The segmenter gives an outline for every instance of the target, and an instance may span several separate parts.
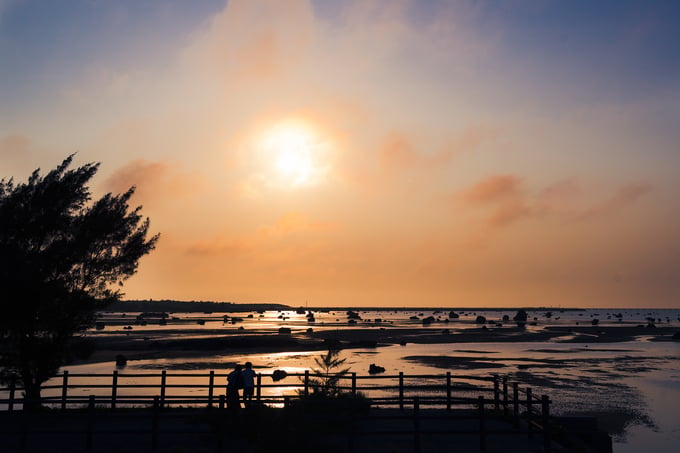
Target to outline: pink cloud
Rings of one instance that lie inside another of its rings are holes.
[[[633,204],[639,199],[647,194],[652,190],[652,186],[645,182],[629,184],[620,188],[609,198],[595,205],[588,209],[579,216],[580,221],[588,219],[597,218],[609,215],[624,209]]]
[[[572,211],[577,198],[581,193],[581,189],[575,179],[569,178],[555,182],[549,185],[539,192],[535,202],[537,210],[542,213],[551,213],[568,211]]]
[[[463,195],[464,199],[469,203],[474,204],[481,204],[496,203],[511,199],[515,199],[522,196],[521,192],[522,180],[514,175],[506,174],[502,175],[495,175],[479,182],[466,191]]]

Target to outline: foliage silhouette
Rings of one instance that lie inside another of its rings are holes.
[[[340,369],[347,359],[340,359],[340,350],[335,348],[329,348],[326,354],[315,358],[315,362],[318,367],[312,370],[314,377],[310,378],[309,385],[312,391],[312,395],[329,397],[333,398],[341,396],[343,392],[340,386],[340,380],[349,373],[350,367]]]
[[[39,405],[41,385],[77,354],[87,354],[92,349],[79,334],[93,324],[96,310],[121,298],[120,285],[137,270],[139,259],[154,248],[159,236],[147,238],[149,219],[143,219],[140,213],[141,207],[129,209],[128,203],[135,187],[120,195],[107,194],[92,203],[88,183],[98,170],[99,163],[89,163],[71,170],[72,155],[44,176],[36,169],[26,182],[16,184],[12,179],[0,179],[0,305],[2,312],[0,319],[0,379],[6,382],[15,378],[24,388],[27,409]]]

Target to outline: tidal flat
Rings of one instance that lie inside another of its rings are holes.
[[[140,313],[110,313],[101,315],[99,328],[87,333],[96,342],[97,350],[90,358],[66,367],[73,372],[110,372],[114,370],[116,356],[125,355],[128,364],[119,373],[158,370],[173,372],[202,372],[231,369],[234,364],[251,361],[258,372],[267,375],[278,369],[295,372],[316,367],[314,359],[330,346],[340,347],[347,366],[359,375],[367,375],[371,363],[385,367],[385,374],[451,374],[458,384],[471,383],[476,378],[498,375],[532,388],[536,395],[547,394],[553,402],[552,411],[558,415],[584,415],[597,417],[600,426],[614,437],[616,452],[630,452],[652,447],[655,452],[674,451],[680,436],[680,426],[668,401],[680,401],[679,377],[680,341],[672,339],[680,329],[680,310],[581,310],[567,311],[531,310],[526,323],[520,327],[511,319],[516,312],[507,310],[454,311],[458,318],[450,318],[450,310],[356,310],[359,319],[351,323],[346,310],[276,310],[261,312],[168,314],[163,324],[150,318],[143,324],[137,324]]]

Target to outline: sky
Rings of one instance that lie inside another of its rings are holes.
[[[22,181],[37,167],[45,173],[74,152],[76,164],[102,162],[91,188],[94,196],[136,188],[132,203],[151,219],[151,231],[162,234],[155,251],[142,259],[137,273],[124,284],[125,298],[284,303],[292,306],[489,307],[680,307],[680,45],[680,2],[647,0],[375,1],[214,0],[198,1],[0,0],[0,177]]]

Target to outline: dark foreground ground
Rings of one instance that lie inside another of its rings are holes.
[[[501,416],[487,417],[481,425],[474,411],[421,410],[416,418],[413,411],[375,408],[350,411],[325,407],[321,410],[304,406],[294,406],[287,409],[262,407],[236,411],[197,409],[168,409],[155,412],[144,409],[77,411],[46,411],[33,414],[0,412],[0,452],[69,452],[131,452],[205,453],[212,452],[399,452],[544,452],[611,452],[610,437],[596,430],[591,419],[570,419],[554,420],[560,424],[551,430],[552,439],[547,445],[543,436],[537,432],[530,437],[524,421],[517,426],[514,421]],[[480,435],[481,429],[485,432],[484,441]]]

